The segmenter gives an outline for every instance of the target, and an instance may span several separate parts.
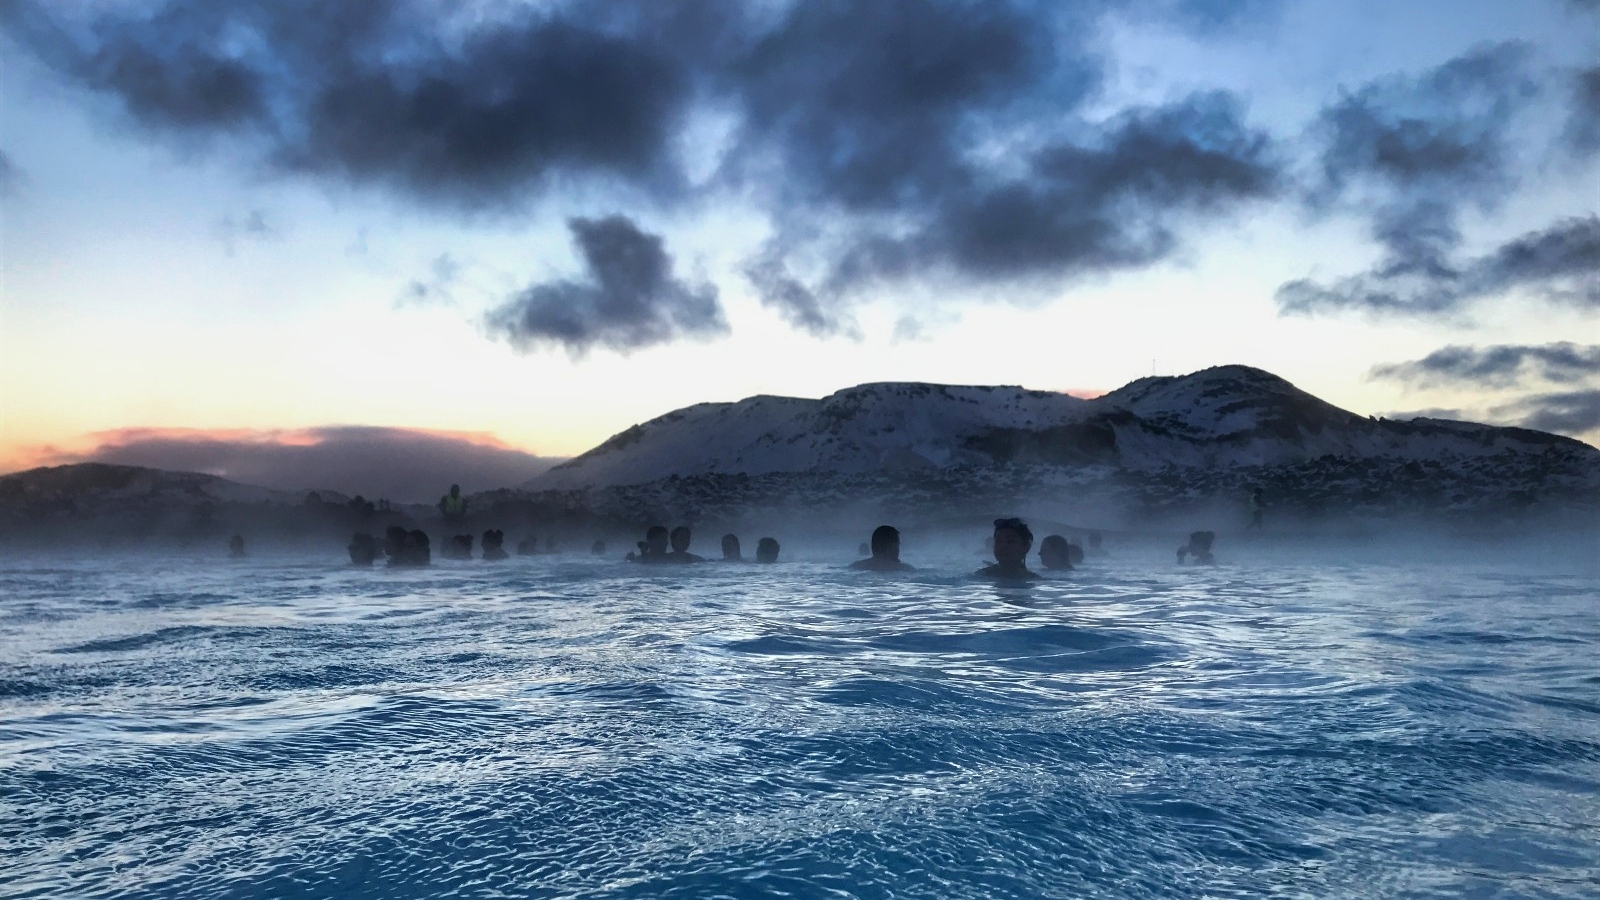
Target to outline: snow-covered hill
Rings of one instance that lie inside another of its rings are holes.
[[[950,469],[1024,465],[1067,467],[1097,465],[1138,472],[1166,469],[1293,465],[1323,458],[1436,461],[1557,452],[1600,460],[1600,451],[1568,438],[1521,429],[1423,419],[1408,422],[1376,420],[1339,409],[1266,372],[1243,366],[1222,366],[1184,376],[1144,378],[1094,400],[1014,387],[945,386],[915,383],[864,384],[815,400],[760,396],[738,402],[691,406],[629,429],[524,485],[529,491],[634,485],[676,476],[796,473],[842,475],[912,475]]]

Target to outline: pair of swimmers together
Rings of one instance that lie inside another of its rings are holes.
[[[1041,576],[1027,568],[1026,559],[1033,543],[1033,535],[1027,524],[1018,518],[1003,518],[994,520],[993,551],[996,562],[977,571],[975,575],[1003,579],[1037,579]],[[857,561],[850,566],[854,569],[883,572],[910,571],[915,568],[899,560],[900,537],[898,529],[884,524],[873,531],[870,546],[871,557]],[[1040,546],[1040,562],[1048,569],[1072,570],[1072,547],[1062,535],[1049,535]]]

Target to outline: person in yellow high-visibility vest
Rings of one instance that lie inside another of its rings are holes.
[[[442,497],[438,504],[443,518],[447,521],[458,521],[465,517],[467,502],[461,494],[459,484],[451,484],[448,494]]]

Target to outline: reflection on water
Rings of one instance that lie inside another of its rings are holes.
[[[896,580],[808,564],[641,569],[608,561],[539,559],[416,570],[356,570],[265,561],[200,566],[168,561],[0,569],[0,885],[20,897],[766,896],[965,897],[1359,895],[1430,894],[1589,896],[1600,875],[1600,625],[1595,577],[1379,566],[1158,569],[1113,562],[1019,589],[971,580],[957,566]]]

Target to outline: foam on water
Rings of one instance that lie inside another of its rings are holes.
[[[1027,588],[972,581],[959,564],[897,580],[815,564],[642,568],[609,561],[544,558],[387,571],[253,559],[236,564],[149,560],[0,568],[0,893],[18,897],[797,896],[803,897],[1510,896],[1592,896],[1600,877],[1600,577],[1446,567],[1274,565],[1179,569],[1112,560]]]

